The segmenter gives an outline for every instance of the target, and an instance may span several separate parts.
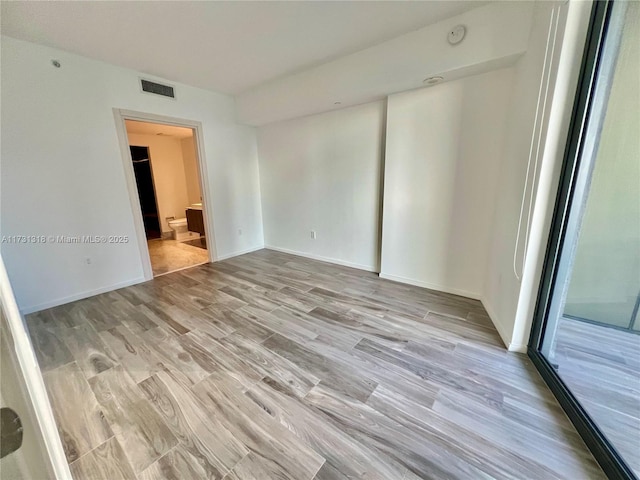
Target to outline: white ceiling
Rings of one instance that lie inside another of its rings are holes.
[[[391,94],[418,88],[425,88],[424,79],[438,75],[446,82],[512,65],[526,52],[531,29],[534,5],[531,1],[493,2],[402,35],[368,48],[272,81],[235,96],[237,118],[241,123],[258,126],[274,122],[343,108],[382,99]],[[450,45],[446,37],[454,25],[464,25],[467,33],[460,44]]]
[[[188,138],[193,136],[193,131],[189,128],[160,124],[137,121],[126,120],[126,129],[128,134],[139,134],[156,135],[176,137],[181,139],[184,138]]]
[[[235,95],[274,79],[304,70],[363,49],[486,3],[482,1],[380,1],[225,2],[169,1],[132,1],[128,2],[100,1],[43,2],[37,1],[1,1],[1,32],[5,35],[57,48],[171,80],[219,92]]]

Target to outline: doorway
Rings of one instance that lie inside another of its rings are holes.
[[[206,183],[201,180],[206,177],[200,141],[200,127],[198,123],[144,114],[115,110],[116,121],[121,144],[130,197],[145,275],[147,279],[210,262],[212,258],[213,237],[207,215],[208,211]]]

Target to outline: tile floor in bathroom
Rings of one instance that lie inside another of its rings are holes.
[[[206,249],[170,239],[155,239],[148,241],[149,252],[152,266],[153,275],[155,276],[208,262],[210,258]]]

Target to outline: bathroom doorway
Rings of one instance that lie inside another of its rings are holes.
[[[203,186],[203,167],[200,160],[200,146],[198,140],[198,126],[180,121],[160,121],[154,116],[148,120],[146,115],[132,114],[116,110],[116,122],[124,131],[117,132],[126,144],[125,172],[128,178],[131,199],[136,219],[136,225],[146,279],[158,276],[210,262],[212,258],[211,249],[212,239],[208,233],[211,229],[207,220],[206,197]]]

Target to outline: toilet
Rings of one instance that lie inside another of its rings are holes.
[[[173,239],[177,241],[181,241],[186,240],[192,238],[192,233],[188,231],[187,220],[186,218],[181,218],[168,221],[168,226],[172,229],[173,233]]]

